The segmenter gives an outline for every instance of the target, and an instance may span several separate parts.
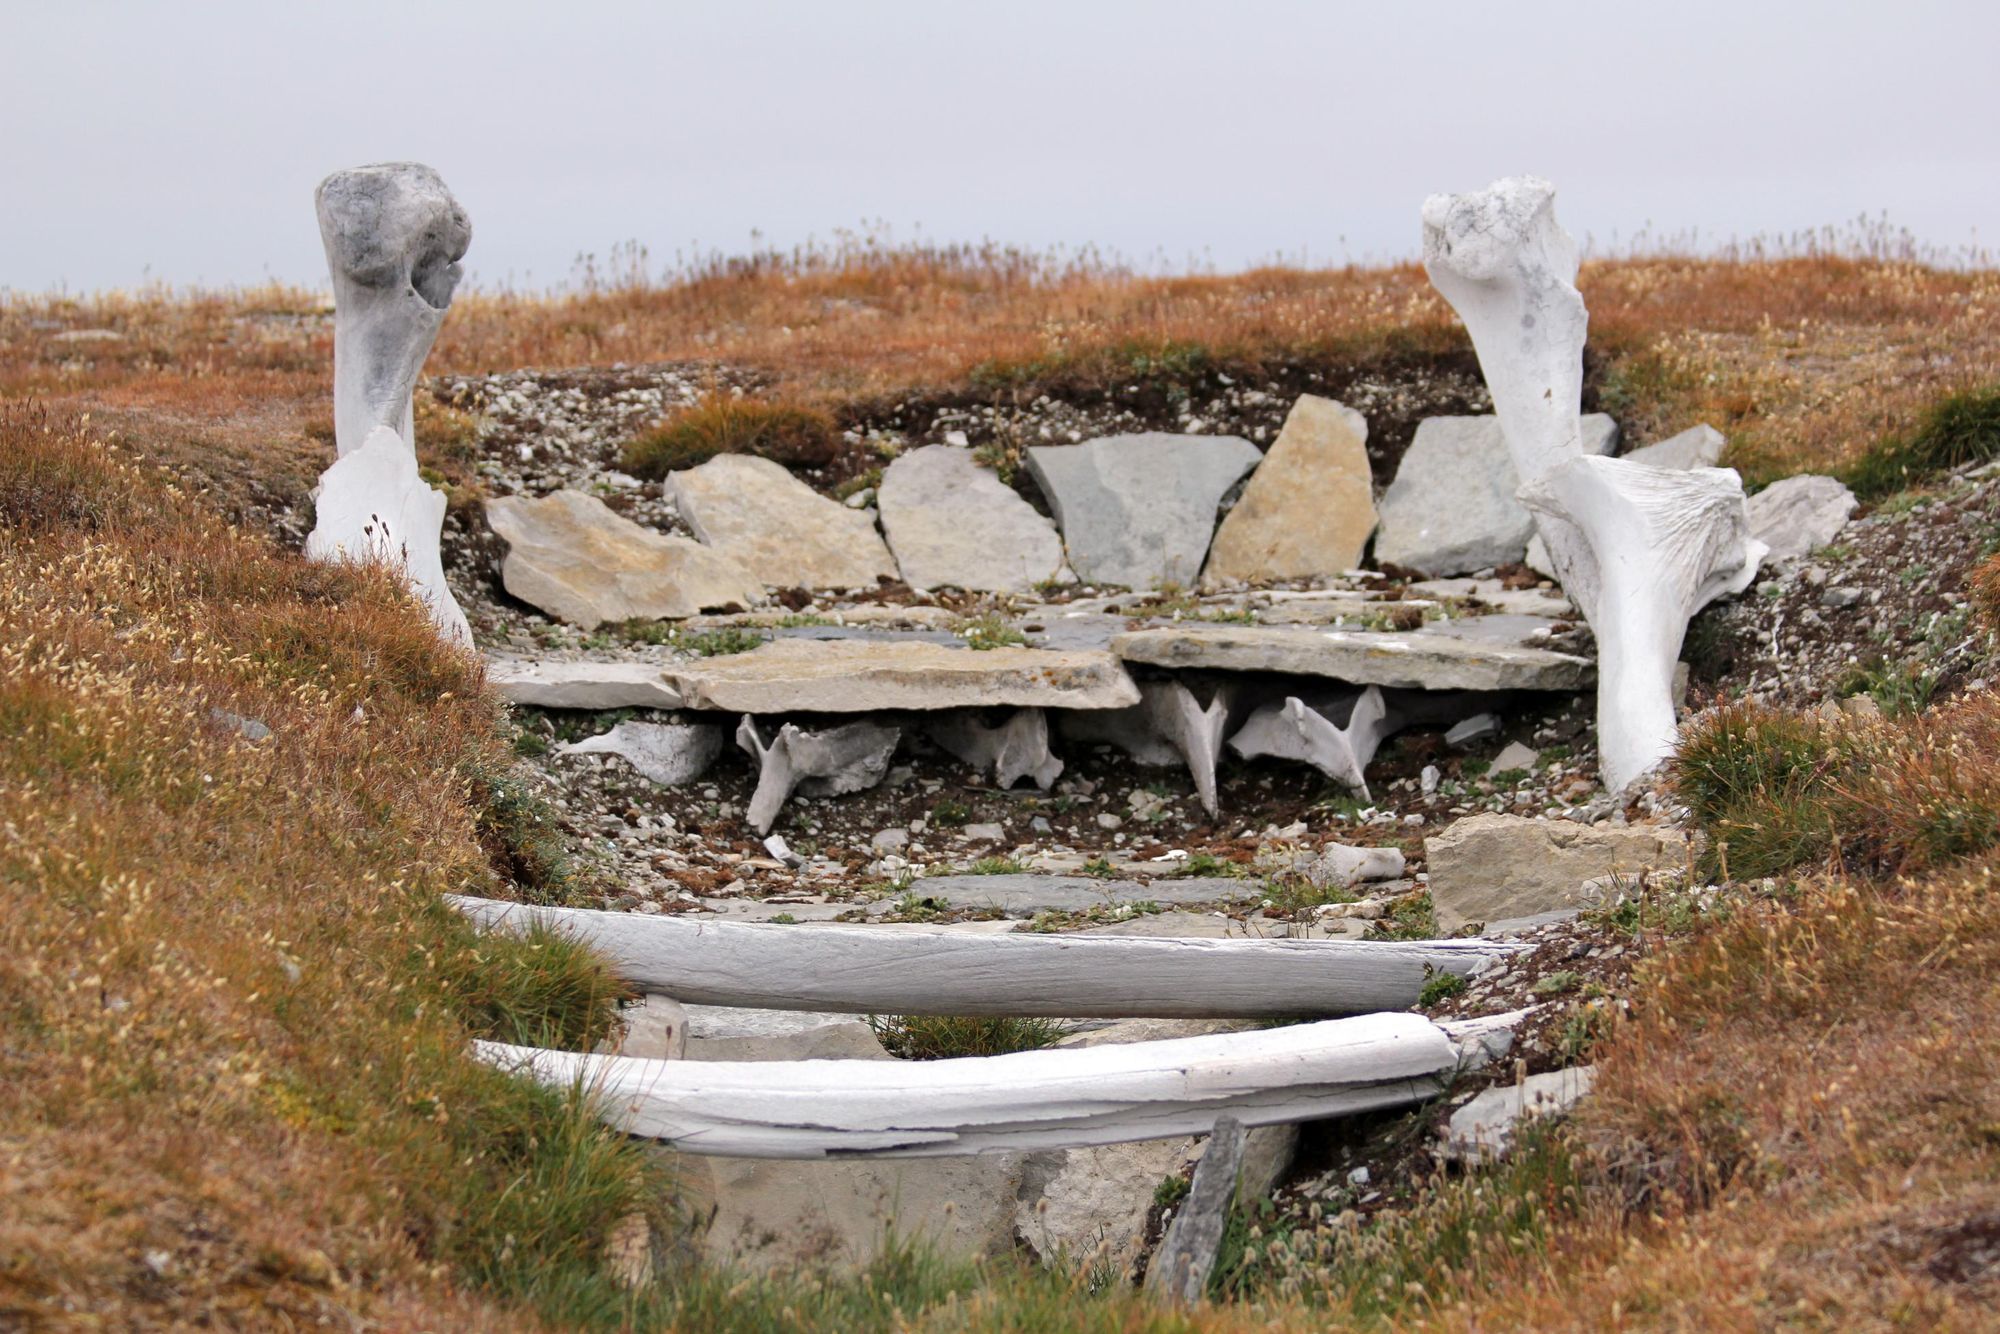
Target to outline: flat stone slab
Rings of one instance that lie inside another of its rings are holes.
[[[1010,917],[1030,917],[1040,911],[1085,911],[1089,909],[1150,902],[1164,907],[1261,898],[1265,891],[1260,881],[1214,877],[1165,878],[1147,882],[1030,874],[934,876],[911,882],[911,890],[925,896],[946,899],[953,908],[995,909]]]
[[[1375,547],[1376,561],[1414,569],[1431,576],[1456,575],[1523,560],[1534,529],[1533,519],[1515,497],[1519,481],[1496,416],[1429,417],[1422,422],[1380,504],[1381,524]],[[1582,418],[1582,443],[1586,453],[1608,454],[1617,446],[1617,425],[1603,413]]]
[[[763,588],[741,566],[722,553],[688,539],[651,530],[616,513],[595,497],[567,489],[539,498],[504,496],[485,501],[487,523],[509,548],[501,563],[502,584],[510,594],[561,620],[590,629],[607,622],[686,618],[708,608],[747,607],[763,601]]]
[[[669,474],[665,490],[700,542],[734,558],[758,580],[773,587],[841,588],[874,587],[880,577],[895,578],[896,566],[869,515],[817,494],[777,463],[754,456],[718,455],[697,467]]]
[[[980,651],[922,642],[788,639],[774,641],[750,652],[673,665],[665,669],[666,680],[690,708],[757,714],[804,712],[844,713],[1002,706],[1108,710],[1138,703],[1139,690],[1116,655],[1100,651],[1058,651],[1011,647]]]
[[[991,470],[977,466],[967,448],[934,444],[901,455],[886,467],[877,495],[883,529],[906,583],[918,588],[952,587],[982,591],[1020,592],[1057,577],[1064,565],[1062,540],[1055,528]]]
[[[1306,628],[1187,625],[1127,632],[1113,639],[1112,651],[1127,661],[1171,668],[1263,672],[1328,677],[1353,684],[1415,689],[1492,691],[1509,690],[1576,691],[1593,681],[1595,668],[1588,659],[1551,650],[1480,641],[1443,633],[1327,630]]]
[[[1334,400],[1312,395],[1298,397],[1281,431],[1215,535],[1203,579],[1204,586],[1332,576],[1357,566],[1377,521],[1366,449],[1367,423],[1360,413]]]
[[[1200,572],[1215,530],[1219,504],[1229,489],[1263,457],[1254,445],[1240,438],[1143,433],[1100,438],[1077,445],[1030,447],[1026,465],[1057,517],[1073,571],[1084,581],[1148,590],[1169,582],[1192,588]]]
[[[487,659],[487,679],[510,703],[545,708],[600,710],[632,707],[670,709],[681,707],[682,695],[667,681],[660,663],[637,661],[534,659],[494,656]]]

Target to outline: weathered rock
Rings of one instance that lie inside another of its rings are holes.
[[[969,590],[1020,592],[1057,577],[1063,566],[1062,540],[1053,526],[990,470],[977,465],[966,448],[933,444],[899,456],[884,470],[879,499],[882,527],[906,583],[919,588],[955,587]]]
[[[555,617],[586,628],[629,619],[682,619],[706,609],[753,605],[763,600],[763,587],[729,557],[689,539],[657,532],[620,516],[595,497],[566,489],[541,498],[513,496],[491,498],[484,504],[488,523],[509,547],[500,567],[503,585],[510,594]]]
[[[688,1018],[684,1007],[669,997],[647,993],[636,1006],[627,1007],[621,1013],[625,1028],[616,1050],[618,1055],[646,1059],[680,1059],[685,1055],[688,1041]]]
[[[316,211],[335,292],[334,350],[335,376],[334,428],[337,454],[344,456],[364,446],[377,428],[387,427],[414,453],[412,390],[452,300],[471,235],[469,219],[435,170],[417,163],[385,163],[337,172],[323,179],[315,193]]]
[[[1435,690],[1577,690],[1592,680],[1593,668],[1587,659],[1553,651],[1477,641],[1430,631],[1386,632],[1185,624],[1123,633],[1114,639],[1111,651],[1127,661],[1173,668],[1271,672],[1332,678],[1355,684]]]
[[[511,703],[543,708],[589,710],[605,710],[629,707],[667,709],[680,708],[682,697],[666,680],[660,664],[652,662],[513,658],[495,655],[487,659],[487,680]]]
[[[1392,847],[1360,847],[1334,843],[1325,845],[1316,853],[1298,860],[1294,869],[1305,875],[1308,881],[1316,887],[1349,886],[1362,882],[1391,880],[1401,878],[1405,869],[1405,857],[1399,849]]]
[[[1149,590],[1167,583],[1193,586],[1215,530],[1217,506],[1233,485],[1260,462],[1261,454],[1250,442],[1234,437],[1181,436],[1146,433],[1102,438],[1071,446],[1035,446],[1027,450],[1029,471],[1057,516],[1072,569],[1084,581]]]
[[[1858,502],[1851,491],[1835,478],[1818,475],[1801,475],[1782,479],[1747,499],[1747,509],[1751,534],[1769,547],[1771,560],[1801,557],[1832,542],[1846,524]]]
[[[1377,521],[1366,447],[1367,423],[1361,414],[1334,400],[1303,394],[1294,404],[1279,435],[1256,468],[1239,499],[1216,532],[1203,577],[1204,586],[1331,576],[1357,567]]]
[[[314,493],[316,523],[303,548],[307,559],[327,563],[383,564],[400,571],[447,641],[469,648],[473,643],[470,628],[443,575],[440,532],[447,504],[445,496],[422,481],[412,447],[389,427],[378,425],[363,444],[341,455],[323,474]]]
[[[956,1258],[990,1257],[1012,1249],[1012,1227],[1021,1187],[1023,1154],[1003,1154],[975,1157],[900,1161],[880,1160],[782,1161],[739,1158],[674,1156],[680,1194],[692,1214],[712,1208],[715,1215],[700,1239],[710,1261],[760,1271],[825,1268],[838,1272],[864,1267],[882,1252],[891,1235],[899,1242],[917,1240]],[[689,1060],[889,1060],[867,1023],[849,1016],[743,1012],[689,1006],[695,1035],[686,1046]]]
[[[1381,524],[1375,547],[1375,560],[1438,576],[1462,574],[1522,560],[1535,529],[1532,517],[1515,497],[1520,481],[1502,433],[1499,417],[1492,416],[1433,417],[1422,421],[1380,505]],[[1581,440],[1588,453],[1608,454],[1617,446],[1617,423],[1602,413],[1583,418]]]
[[[1481,813],[1461,819],[1425,843],[1433,908],[1440,930],[1449,935],[1469,924],[1530,916],[1569,907],[1588,906],[1583,882],[1614,873],[1635,876],[1644,869],[1680,865],[1686,860],[1682,837],[1676,832],[1647,826],[1612,827]]]
[[[753,717],[746,714],[738,725],[737,742],[759,765],[759,779],[745,816],[760,835],[768,833],[780,809],[795,789],[809,796],[835,796],[863,790],[882,782],[901,736],[898,728],[862,721],[820,731],[807,731],[787,722],[768,746],[761,737]]]
[[[1563,1115],[1590,1090],[1594,1077],[1594,1066],[1580,1066],[1533,1075],[1519,1082],[1486,1089],[1453,1112],[1444,1131],[1444,1148],[1447,1159],[1474,1162],[1498,1160],[1508,1152],[1518,1129],[1525,1120]]]
[[[1005,789],[1025,778],[1031,778],[1038,788],[1046,792],[1060,775],[1065,765],[1049,749],[1046,713],[1037,707],[1013,710],[997,727],[982,721],[977,710],[957,710],[939,714],[928,724],[928,734],[940,747]]]
[[[666,677],[690,707],[748,713],[918,711],[971,707],[1117,708],[1139,702],[1139,690],[1115,655],[1098,651],[1059,651],[1009,647],[978,651],[925,642],[834,641],[782,639],[745,653],[704,659],[666,668]]]
[[[1677,470],[1714,466],[1719,462],[1727,442],[1722,433],[1703,423],[1664,440],[1633,450],[1624,456],[1633,462]]]
[[[676,786],[691,782],[706,772],[721,751],[723,729],[712,724],[674,724],[626,720],[604,733],[558,747],[558,755],[605,754],[621,757],[645,778],[663,786]]]
[[[699,541],[733,558],[754,578],[774,588],[873,588],[881,578],[895,578],[896,566],[869,516],[815,493],[778,463],[749,455],[721,454],[692,469],[668,474],[666,492]]]

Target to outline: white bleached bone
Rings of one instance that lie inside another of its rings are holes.
[[[1217,769],[1237,692],[1231,683],[1218,684],[1206,706],[1200,705],[1192,691],[1179,680],[1141,683],[1143,708],[1154,728],[1181,757],[1191,773],[1201,805],[1212,818],[1218,814]]]
[[[337,172],[324,179],[316,190],[316,208],[335,293],[335,433],[337,453],[343,456],[363,446],[377,427],[389,427],[413,449],[412,392],[418,373],[448,310],[471,234],[469,219],[433,168],[414,163],[386,163]]]
[[[721,749],[722,729],[714,724],[675,724],[627,720],[606,732],[557,748],[557,755],[604,754],[619,756],[650,781],[663,786],[676,786],[696,780],[710,767]]]
[[[736,733],[736,741],[759,765],[759,777],[746,817],[759,834],[768,834],[783,804],[795,789],[807,796],[833,796],[864,790],[882,781],[901,736],[898,728],[864,720],[820,731],[806,731],[790,723],[783,724],[774,740],[766,745],[753,717],[744,714]]]
[[[325,471],[315,492],[315,525],[303,548],[308,559],[323,562],[382,563],[400,570],[446,640],[469,648],[473,642],[469,625],[445,580],[441,552],[441,528],[446,506],[445,496],[422,481],[414,453],[389,427],[377,427],[362,446],[340,457]]]
[[[1120,709],[1068,710],[1061,715],[1060,726],[1067,740],[1108,742],[1125,751],[1135,763],[1153,768],[1182,764],[1190,770],[1203,806],[1212,816],[1218,813],[1216,771],[1223,743],[1241,696],[1227,681],[1217,686],[1206,707],[1199,703],[1193,691],[1178,680],[1142,682],[1140,703]]]
[[[1040,790],[1047,791],[1063,771],[1064,762],[1049,751],[1047,715],[1040,707],[1013,710],[1004,723],[994,727],[983,722],[976,710],[955,710],[938,713],[928,720],[927,732],[933,741],[964,763],[991,779],[1001,788],[1011,788],[1023,778],[1031,778]]]
[[[1425,1101],[1442,1094],[1461,1066],[1459,1045],[1451,1031],[1412,1013],[1383,1013],[1251,1032],[918,1062],[841,1060],[745,1062],[674,1061],[586,1055],[490,1043],[476,1044],[479,1058],[559,1088],[582,1086],[597,1093],[603,1118],[630,1134],[662,1140],[685,1152],[753,1157],[936,1156],[1085,1146],[1204,1133],[1224,1114],[1252,1127],[1353,1114]]]
[[[538,925],[588,944],[621,978],[643,992],[672,992],[686,1003],[819,1012],[1082,1017],[1292,1018],[1402,1010],[1416,1003],[1428,978],[1444,973],[1469,977],[1512,957],[1526,946],[1478,938],[1428,941],[1379,941],[1130,937],[1027,933],[985,934],[870,926],[740,923],[700,917],[552,907],[454,897],[450,902],[483,928],[522,932]]]
[[[1538,176],[1505,178],[1474,194],[1429,196],[1422,208],[1424,266],[1433,284],[1459,313],[1470,334],[1520,481],[1527,483],[1582,452],[1580,433],[1581,359],[1588,317],[1574,282],[1579,264],[1576,244],[1554,219],[1554,186]]]
[[[1754,577],[1765,547],[1750,536],[1740,477],[1733,469],[1667,470],[1625,460],[1580,456],[1520,490],[1521,501],[1534,513],[1563,586],[1595,630],[1599,651],[1598,734],[1602,780],[1614,792],[1673,753],[1675,745],[1674,673],[1689,618],[1717,596],[1742,591]]]
[[[1462,316],[1474,345],[1521,484],[1518,496],[1532,513],[1558,578],[1596,633],[1599,646],[1598,725],[1602,778],[1615,791],[1672,753],[1675,744],[1673,670],[1689,616],[1714,597],[1748,586],[1764,550],[1749,534],[1740,480],[1731,469],[1671,471],[1627,460],[1586,456],[1580,442],[1580,395],[1587,314],[1573,282],[1579,269],[1576,245],[1554,218],[1552,185],[1538,178],[1517,176],[1464,196],[1432,196],[1423,206],[1425,267],[1434,284]]]
[[[1308,702],[1297,696],[1259,707],[1228,744],[1245,758],[1268,756],[1305,762],[1366,798],[1368,793],[1364,771],[1385,738],[1401,728],[1404,719],[1389,707],[1380,687],[1371,686],[1360,694]]]

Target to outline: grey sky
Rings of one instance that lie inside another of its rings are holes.
[[[630,3],[156,3],[0,1],[0,287],[94,289],[142,282],[324,281],[310,191],[331,168],[408,157],[437,166],[474,218],[470,271],[481,284],[561,282],[578,254],[636,239],[660,262],[691,246],[746,250],[754,228],[780,246],[880,218],[900,236],[1099,246],[1141,261],[1202,259],[1226,270],[1280,255],[1323,263],[1414,254],[1421,197],[1528,170],[1556,180],[1564,224],[1603,248],[1644,228],[1711,238],[1792,231],[1879,213],[1946,248],[2000,241],[2000,107],[1989,63],[2000,42],[2000,7],[1987,0],[1799,4],[1711,3],[1176,3]]]

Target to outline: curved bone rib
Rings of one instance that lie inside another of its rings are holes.
[[[1765,547],[1750,536],[1740,479],[1733,469],[1669,470],[1619,459],[1580,456],[1521,488],[1520,499],[1536,515],[1558,577],[1596,632],[1600,656],[1598,706],[1600,768],[1607,787],[1616,790],[1674,752],[1676,738],[1672,682],[1687,623],[1695,612],[1721,594],[1740,592],[1754,576]]]
[[[376,427],[389,427],[414,449],[412,394],[417,375],[448,310],[471,234],[468,216],[433,169],[417,163],[387,163],[336,172],[322,181],[316,192],[316,210],[335,290],[335,432],[337,453],[343,456],[363,446]]]
[[[1589,318],[1574,281],[1579,268],[1577,246],[1553,217],[1554,186],[1539,177],[1506,177],[1476,194],[1430,196],[1422,207],[1424,265],[1433,284],[1459,313],[1470,334],[1519,478],[1529,483],[1580,452],[1581,355]]]

